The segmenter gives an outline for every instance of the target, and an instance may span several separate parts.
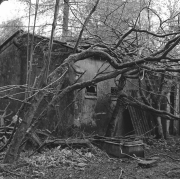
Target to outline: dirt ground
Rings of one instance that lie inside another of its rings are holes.
[[[29,153],[23,153],[20,160],[17,164],[12,166],[6,165],[0,165],[0,179],[27,179],[34,178],[45,179],[147,179],[180,179],[180,137],[173,137],[166,141],[153,140],[150,145],[145,145],[145,157],[147,158],[153,156],[159,157],[157,161],[156,165],[149,168],[143,168],[138,165],[138,159],[127,158],[119,159],[115,158],[111,158],[104,152],[95,147],[91,150],[86,148],[84,149],[80,149],[66,148],[62,149],[60,146],[43,152],[40,154],[34,154],[30,157],[28,157]]]

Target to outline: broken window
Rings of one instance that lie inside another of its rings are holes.
[[[118,88],[116,87],[111,87],[111,96],[117,96],[118,92]]]
[[[85,94],[88,96],[97,96],[97,85],[93,85],[86,87]]]

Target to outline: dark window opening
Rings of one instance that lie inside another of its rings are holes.
[[[111,95],[113,96],[117,96],[118,94],[118,88],[116,87],[111,87]]]
[[[85,94],[89,96],[97,96],[97,86],[95,85],[90,86],[86,87]]]
[[[133,97],[133,98],[137,98],[138,96],[138,90],[129,90],[129,95]]]

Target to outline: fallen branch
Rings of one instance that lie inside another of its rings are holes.
[[[160,156],[160,155],[169,157],[171,159],[175,161],[180,161],[180,159],[176,159],[166,154],[158,153],[160,154],[155,154],[151,156],[150,157],[150,158],[156,156]]]
[[[140,158],[134,157],[125,153],[123,153],[121,147],[120,148],[121,153],[119,154],[125,155],[129,157],[138,161],[145,161],[141,159]]]
[[[46,144],[46,140],[40,147],[39,145],[39,148],[33,152],[33,153],[28,156],[29,157],[33,156],[35,153],[40,152],[41,149],[46,146],[47,142]]]
[[[118,179],[121,179],[123,173],[123,169],[121,167],[121,171],[119,176]]]

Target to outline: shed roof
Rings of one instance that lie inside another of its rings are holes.
[[[7,44],[9,43],[7,42],[9,42],[18,35],[24,31],[20,30],[17,31],[7,39],[0,45],[0,52],[2,48]]]
[[[26,32],[22,30],[19,30],[17,31],[7,39],[0,45],[0,52],[2,48],[7,44],[14,38],[18,36],[23,36],[21,37],[26,36],[28,35],[28,32]],[[73,49],[73,46],[70,45],[65,42],[62,42],[58,40],[53,40],[53,43],[60,44],[68,48]],[[36,37],[34,38],[45,39],[50,40],[50,38],[43,36],[35,34],[34,36]],[[32,36],[33,34],[31,33],[29,33],[29,35]]]

